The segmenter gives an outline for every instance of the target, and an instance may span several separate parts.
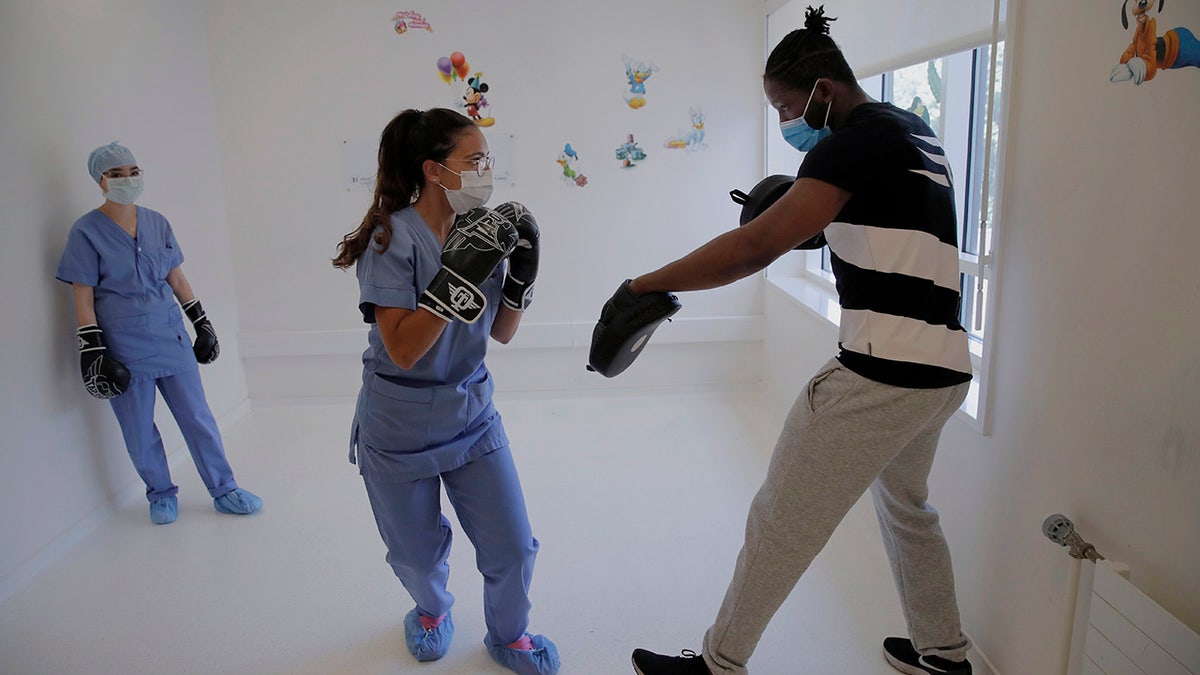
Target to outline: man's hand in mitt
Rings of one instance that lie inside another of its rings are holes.
[[[679,299],[672,293],[654,292],[636,296],[630,289],[631,280],[626,279],[603,307],[599,320],[594,328],[587,369],[608,377],[614,377],[624,371],[634,361],[657,327],[681,309]]]

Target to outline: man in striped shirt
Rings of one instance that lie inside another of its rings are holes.
[[[742,673],[769,621],[853,504],[870,488],[910,636],[885,639],[885,660],[900,672],[970,674],[969,641],[961,629],[949,552],[935,512],[926,501],[928,476],[943,426],[964,401],[972,374],[965,332],[960,324],[957,229],[950,169],[943,150],[929,126],[913,114],[871,99],[860,87],[829,32],[823,9],[809,9],[804,28],[790,32],[770,54],[764,75],[764,92],[778,114],[785,140],[806,154],[793,187],[746,225],[719,236],[683,258],[631,281],[632,293],[700,290],[721,286],[757,272],[793,247],[828,244],[842,310],[838,353],[808,383],[791,410],[778,439],[766,478],[750,509],[744,544],[718,616],[705,636],[702,653],[667,657],[639,649],[633,653],[634,669],[643,675]]]

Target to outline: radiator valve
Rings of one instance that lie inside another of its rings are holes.
[[[1060,514],[1054,514],[1047,517],[1043,523],[1043,532],[1047,538],[1060,545],[1069,548],[1069,556],[1078,559],[1086,559],[1096,562],[1105,558],[1097,552],[1093,545],[1085,541],[1075,530],[1074,524],[1067,516]]]

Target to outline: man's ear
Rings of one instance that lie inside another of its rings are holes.
[[[827,78],[823,78],[816,83],[815,87],[817,91],[817,99],[824,104],[828,104],[833,98],[835,91],[833,80]]]

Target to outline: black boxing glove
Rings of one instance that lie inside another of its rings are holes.
[[[198,299],[194,299],[183,305],[183,310],[192,323],[196,334],[196,338],[193,345],[193,351],[199,364],[210,364],[218,358],[220,351],[219,344],[213,327]]]
[[[515,226],[505,217],[490,209],[479,207],[458,217],[443,247],[441,258],[443,267],[432,280],[418,301],[418,305],[430,311],[447,322],[454,320],[472,323],[478,320],[487,304],[485,296],[479,287],[516,245],[518,236]]]
[[[525,206],[517,202],[507,202],[497,206],[495,210],[510,220],[515,227],[518,237],[516,246],[508,258],[509,263],[502,289],[504,305],[523,312],[532,303],[534,282],[537,275],[539,260],[539,229],[535,219]]]
[[[79,327],[77,334],[81,363],[81,370],[85,388],[93,396],[100,399],[110,399],[120,395],[127,387],[131,378],[130,371],[121,363],[108,355],[101,328],[96,323]]]
[[[742,206],[739,222],[739,226],[743,226],[757,217],[784,195],[794,185],[795,179],[789,176],[776,174],[763,179],[753,188],[749,194],[736,189],[729,192],[732,201]],[[794,250],[811,249],[819,249],[826,244],[824,233],[820,232],[809,239],[795,246]]]
[[[675,294],[663,292],[653,292],[635,296],[630,288],[631,280],[626,279],[603,307],[600,317],[594,329],[587,368],[606,377],[615,377],[631,365],[658,326],[680,310],[681,304]]]

